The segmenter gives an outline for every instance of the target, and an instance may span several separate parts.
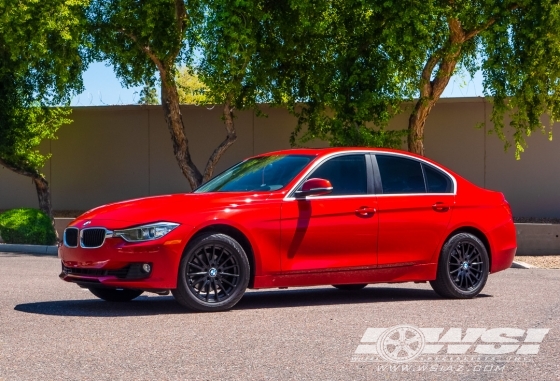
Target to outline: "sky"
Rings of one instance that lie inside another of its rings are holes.
[[[72,106],[94,106],[117,105],[137,104],[141,87],[136,87],[128,88],[124,87],[116,76],[111,66],[106,63],[98,62],[90,65],[89,69],[83,75],[85,91],[74,97],[71,103]],[[471,97],[482,96],[482,76],[479,71],[472,79],[468,74],[454,75],[441,97]]]

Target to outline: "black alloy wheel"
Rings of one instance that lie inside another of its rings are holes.
[[[175,297],[179,303],[194,310],[210,312],[227,310],[234,306],[242,297],[248,285],[250,272],[248,259],[242,247],[232,238],[223,234],[208,234],[196,238],[188,247],[180,265],[177,289],[172,291]]]
[[[478,295],[483,289],[488,277],[489,271],[489,257],[485,246],[477,237],[469,233],[460,233],[451,237],[446,243],[442,249],[438,265],[437,277],[435,281],[430,282],[433,289],[441,296],[451,298],[472,298]]]
[[[332,286],[340,290],[347,291],[357,291],[362,289],[366,287],[368,285],[366,284],[345,284],[341,285],[334,285]]]
[[[113,302],[127,302],[133,300],[139,296],[144,292],[141,290],[124,289],[108,288],[100,288],[90,287],[89,290],[95,296],[106,301]]]

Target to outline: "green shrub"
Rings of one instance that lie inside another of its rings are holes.
[[[19,209],[13,209],[0,214],[0,235],[5,243],[14,244],[24,244],[47,245],[51,245],[56,243],[56,234],[54,229],[48,216],[41,211],[36,209],[21,208]]]

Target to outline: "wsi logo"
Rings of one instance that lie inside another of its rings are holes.
[[[358,345],[354,355],[367,355],[372,361],[376,361],[374,356],[381,357],[376,360],[401,363],[414,360],[421,361],[429,361],[418,357],[422,355],[430,355],[429,360],[433,360],[433,356],[440,355],[464,355],[468,353],[472,355],[534,355],[538,354],[541,342],[550,330],[546,328],[532,329],[504,328],[468,328],[464,330],[460,328],[450,328],[446,331],[442,328],[420,328],[409,325],[401,325],[388,328],[368,328],[360,341],[364,344]]]

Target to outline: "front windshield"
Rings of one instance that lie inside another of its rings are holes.
[[[301,170],[315,158],[315,156],[309,155],[272,155],[258,157],[246,160],[227,170],[197,189],[194,193],[219,192],[265,191],[272,191],[280,189],[287,185]]]

